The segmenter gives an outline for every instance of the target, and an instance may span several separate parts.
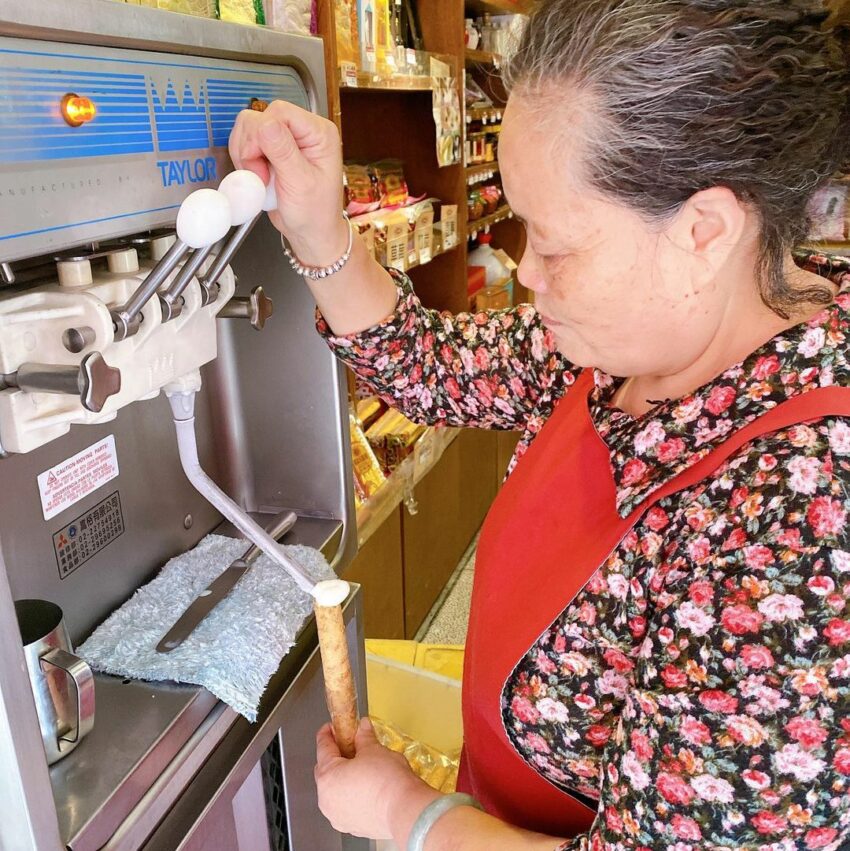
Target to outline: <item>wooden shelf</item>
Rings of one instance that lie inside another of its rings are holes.
[[[530,14],[534,5],[534,0],[465,0],[465,8],[467,16],[478,16],[488,13],[497,15],[515,13]]]
[[[850,257],[850,242],[812,242],[800,246],[801,249],[805,250]]]
[[[467,64],[491,65],[498,69],[502,63],[502,57],[498,54],[477,50],[472,50],[467,48],[465,51],[465,59]]]
[[[467,222],[467,231],[471,240],[473,234],[484,232],[490,227],[502,221],[509,219],[513,217],[513,213],[508,205],[504,205],[489,215],[476,220]]]
[[[432,87],[432,78],[428,76],[413,76],[399,75],[385,76],[364,72],[356,72],[357,86],[355,86],[346,83],[344,78],[339,77],[339,86],[341,90],[347,91],[370,90],[411,91],[430,91]]]
[[[485,163],[470,165],[465,170],[467,185],[472,185],[481,181],[490,179],[491,177],[499,174],[500,170],[498,162],[494,161]]]
[[[466,113],[466,122],[470,123],[473,121],[481,121],[485,123],[491,122],[496,123],[501,121],[504,107],[500,106],[491,106],[487,107],[475,107],[467,108]]]

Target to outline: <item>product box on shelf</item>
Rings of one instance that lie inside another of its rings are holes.
[[[335,0],[335,22],[338,62],[343,78],[350,82],[350,73],[355,73],[354,81],[356,85],[356,72],[360,65],[360,47],[358,33],[357,6],[356,0]]]
[[[411,241],[412,250],[409,255],[409,261],[410,265],[429,263],[433,255],[433,232],[434,212],[433,207],[428,206],[420,212],[416,219]]]
[[[511,296],[512,290],[508,286],[511,282],[511,278],[506,278],[504,281],[498,284],[480,289],[475,295],[475,308],[478,311],[489,310],[501,310],[511,307]]]
[[[385,472],[390,473],[413,451],[417,440],[426,430],[425,426],[413,423],[397,410],[390,409],[366,430],[366,437]]]
[[[364,72],[375,73],[377,69],[376,58],[376,17],[375,0],[357,0],[357,26],[359,43],[360,67]]]
[[[437,226],[441,236],[443,249],[447,250],[453,247],[457,244],[458,237],[457,224],[457,205],[450,205],[442,204],[440,214],[440,219]]]

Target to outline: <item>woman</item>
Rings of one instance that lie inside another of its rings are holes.
[[[328,728],[319,732],[317,778],[321,808],[338,829],[424,849],[836,849],[850,847],[850,544],[847,525],[850,443],[849,295],[792,261],[791,249],[804,235],[806,201],[843,163],[850,88],[842,56],[817,2],[794,0],[547,0],[533,17],[508,74],[512,84],[499,153],[506,196],[529,230],[518,277],[535,295],[535,306],[488,314],[449,316],[422,309],[405,276],[382,271],[357,244],[342,270],[311,284],[321,315],[319,327],[340,357],[409,417],[429,423],[523,430],[516,465],[488,517],[479,548],[464,680],[465,751],[460,786],[478,799],[444,798],[413,777],[402,758],[378,746],[367,721],[360,728],[355,759],[342,760]],[[339,216],[340,150],[332,125],[277,102],[264,114],[241,115],[230,146],[234,161],[265,176],[273,165],[281,207],[272,218],[303,265],[324,268],[343,255],[349,235]]]

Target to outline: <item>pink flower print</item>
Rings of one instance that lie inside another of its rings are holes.
[[[730,407],[736,396],[736,392],[733,387],[726,385],[722,385],[713,387],[706,402],[705,407],[711,413],[718,416],[724,412]]]
[[[730,718],[727,725],[730,736],[736,741],[749,747],[758,747],[766,740],[766,732],[760,723],[756,720],[747,716],[739,715]]]
[[[744,604],[738,604],[723,608],[721,615],[721,623],[724,629],[734,635],[742,635],[748,633],[757,633],[760,629],[765,617]]]
[[[683,778],[677,775],[666,772],[661,772],[658,777],[656,787],[663,798],[672,804],[689,805],[695,796],[695,792]]]
[[[613,597],[623,600],[627,598],[629,591],[629,582],[621,573],[612,573],[607,576],[607,581],[609,592]]]
[[[834,662],[830,671],[830,677],[850,679],[850,654],[847,654]]]
[[[703,606],[707,605],[713,601],[715,589],[713,584],[705,580],[699,580],[692,583],[688,589],[688,597],[698,606]]]
[[[832,550],[830,554],[830,559],[835,570],[840,573],[846,573],[850,572],[850,553],[842,550]]]
[[[592,696],[585,694],[578,694],[573,699],[574,704],[583,710],[588,711],[596,706],[596,701]]]
[[[565,723],[569,720],[569,712],[566,706],[562,703],[547,697],[537,702],[536,706],[541,717],[550,722]]]
[[[511,710],[513,715],[520,721],[524,723],[537,723],[540,717],[540,713],[528,699],[519,697],[514,697],[511,703]]]
[[[585,735],[585,739],[596,748],[602,748],[609,740],[613,732],[611,728],[605,725],[597,724],[589,727]]]
[[[670,464],[682,455],[685,448],[685,442],[680,438],[678,437],[660,442],[656,450],[656,455],[660,463],[665,464]]]
[[[687,546],[688,553],[691,559],[698,564],[702,564],[708,561],[711,556],[711,545],[709,540],[706,536],[701,536],[694,541],[690,541]]]
[[[689,397],[685,399],[674,409],[673,414],[674,419],[681,424],[689,423],[694,421],[700,416],[703,406],[702,400],[698,397]]]
[[[797,744],[788,744],[773,755],[773,762],[776,769],[780,774],[788,774],[803,782],[811,782],[825,769],[826,765],[824,761],[813,756]]]
[[[770,777],[766,773],[756,770],[748,769],[742,772],[742,778],[747,786],[760,791],[767,789],[770,785]]]
[[[712,628],[716,622],[714,617],[698,606],[691,602],[685,602],[678,609],[675,615],[675,619],[680,628],[688,630],[696,636],[700,637],[706,635]]]
[[[551,753],[551,748],[543,737],[537,733],[533,732],[528,732],[525,737],[525,744],[533,751],[546,754]]]
[[[772,594],[759,602],[758,609],[768,621],[780,623],[801,618],[804,612],[802,600],[794,595]]]
[[[816,458],[797,456],[788,463],[787,468],[791,474],[787,481],[789,488],[795,492],[809,495],[815,493],[821,469],[821,462]]]
[[[653,447],[664,439],[665,433],[661,423],[657,420],[653,420],[638,433],[634,440],[634,446],[636,454],[642,454]]]
[[[547,349],[545,345],[545,339],[543,331],[539,328],[534,328],[531,333],[531,352],[533,359],[539,362],[543,362],[547,355]]]
[[[682,670],[673,665],[668,664],[661,670],[660,675],[666,688],[671,690],[682,689],[687,685],[688,681],[687,674]]]
[[[641,480],[647,471],[647,465],[641,460],[636,458],[632,458],[623,466],[622,481],[622,486],[627,487],[632,486]]]
[[[835,421],[829,430],[829,442],[831,450],[837,455],[842,456],[850,454],[850,426],[843,418]]]
[[[646,762],[651,759],[653,752],[653,748],[647,735],[637,730],[631,732],[630,741],[632,749],[637,757],[641,762]]]
[[[647,514],[644,520],[644,525],[654,532],[658,532],[665,528],[669,523],[669,518],[666,512],[657,506],[653,506]]]
[[[835,770],[839,773],[845,775],[850,775],[850,748],[845,747],[836,751],[832,764]]]
[[[801,717],[797,716],[784,725],[784,729],[792,738],[799,742],[802,747],[808,750],[820,746],[828,738],[828,734],[821,724],[815,719]]]
[[[743,663],[746,667],[753,669],[764,669],[773,667],[776,664],[774,658],[769,648],[761,645],[744,645],[741,650],[740,656]]]
[[[787,826],[787,818],[768,811],[761,811],[752,818],[752,822],[758,832],[762,834],[770,834],[784,831]]]
[[[728,804],[734,802],[734,789],[730,783],[724,779],[715,777],[709,774],[703,774],[691,779],[691,785],[696,792],[699,798],[703,800]]]
[[[744,556],[747,567],[753,570],[762,570],[775,561],[775,556],[770,548],[762,544],[756,544],[744,548]]]
[[[680,735],[688,741],[691,745],[699,746],[711,743],[711,735],[710,730],[707,725],[692,716],[685,716],[680,725],[679,730]]]
[[[600,694],[610,694],[617,699],[621,699],[625,698],[628,682],[625,677],[608,668],[597,681],[597,687]]]
[[[823,575],[819,575],[810,578],[807,583],[808,588],[815,594],[819,596],[827,596],[833,592],[835,588],[835,584],[831,577]]]
[[[698,841],[702,839],[702,834],[701,829],[695,820],[677,813],[673,817],[671,824],[672,829],[675,836],[680,839]]]
[[[557,670],[557,666],[551,660],[542,650],[538,650],[535,666],[540,673],[547,675],[553,673]]]
[[[829,622],[823,633],[829,642],[830,646],[836,646],[850,642],[850,621],[833,618]]]
[[[649,775],[645,772],[633,751],[629,750],[622,759],[621,764],[621,772],[628,777],[633,788],[639,790],[645,789],[651,782]]]
[[[805,838],[806,847],[812,849],[824,848],[832,844],[838,836],[837,828],[825,827],[811,829],[806,833]]]
[[[699,698],[700,703],[709,711],[717,713],[732,714],[737,711],[738,699],[720,690],[707,690],[700,693]]]
[[[808,330],[805,334],[802,341],[797,345],[797,352],[804,357],[811,358],[817,355],[824,346],[825,342],[825,331],[823,327],[815,327]]]
[[[788,432],[789,439],[793,446],[800,448],[811,448],[818,442],[818,435],[816,431],[808,425],[800,424],[791,427]]]
[[[765,472],[770,472],[778,465],[778,461],[774,455],[769,454],[765,454],[760,457],[758,464],[759,469]]]
[[[778,357],[774,354],[769,356],[762,356],[758,358],[754,366],[751,374],[753,378],[759,381],[763,381],[779,371],[780,366]]]

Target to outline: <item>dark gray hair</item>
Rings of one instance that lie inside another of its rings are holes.
[[[843,166],[850,150],[850,77],[839,40],[824,24],[827,15],[822,3],[811,0],[543,0],[535,11],[505,72],[508,87],[551,100],[552,89],[589,97],[593,110],[583,167],[591,186],[659,223],[669,219],[696,192],[714,186],[726,186],[761,215],[761,299],[781,317],[803,302],[828,303],[833,294],[825,287],[795,288],[785,280],[785,253],[804,239],[808,225],[805,209],[813,193]]]

